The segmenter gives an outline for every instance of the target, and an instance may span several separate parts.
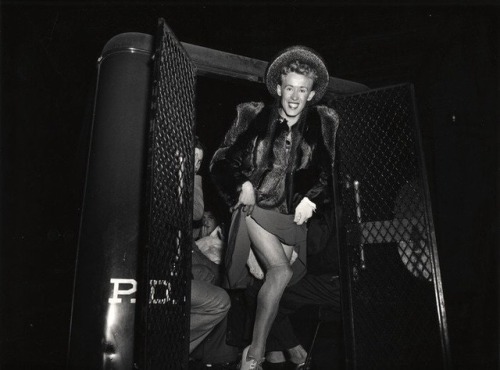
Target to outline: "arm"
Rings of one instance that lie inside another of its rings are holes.
[[[306,192],[305,196],[316,203],[325,203],[331,198],[331,179],[333,172],[335,157],[335,147],[336,135],[339,124],[339,118],[334,109],[324,106],[317,106],[316,108],[321,120],[321,139],[318,143],[315,154],[315,162],[319,164],[320,171],[319,173],[317,182]]]
[[[333,165],[335,158],[335,144],[336,134],[339,124],[338,114],[331,108],[324,106],[316,107],[321,123],[321,130],[317,132],[318,137],[316,143],[309,166],[297,172],[296,177],[294,204],[296,208],[296,220],[297,218],[297,209],[300,205],[302,213],[306,213],[309,217],[306,218],[306,222],[312,213],[307,209],[311,206],[314,211],[317,205],[318,207],[330,202],[332,189],[332,183]]]
[[[314,160],[312,161],[318,164],[315,175],[316,180],[304,194],[304,198],[306,198],[318,205],[321,205],[328,202],[331,197],[331,192],[333,168],[332,162],[325,153],[326,151],[323,145],[319,145],[316,151]]]
[[[247,183],[244,188],[249,188],[248,184],[251,184],[248,176],[251,170],[248,159],[251,154],[252,142],[254,134],[251,128],[251,123],[253,119],[263,108],[263,103],[242,103],[237,108],[237,116],[231,127],[227,133],[222,144],[215,153],[211,161],[210,170],[213,180],[220,194],[229,206],[233,206],[239,202],[240,192],[244,189],[243,184]]]

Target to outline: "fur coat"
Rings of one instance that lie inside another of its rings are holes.
[[[266,173],[272,175],[271,169],[274,162],[274,145],[279,145],[275,140],[280,134],[280,130],[288,130],[288,126],[279,121],[278,105],[266,106],[262,103],[241,103],[237,108],[237,116],[232,126],[226,135],[223,143],[212,159],[210,168],[213,179],[222,197],[230,207],[237,203],[242,184],[247,181],[251,181],[257,193],[257,202],[259,206],[259,187]],[[285,195],[288,214],[293,214],[298,203],[306,196],[319,207],[329,201],[332,185],[329,180],[333,172],[335,136],[339,123],[337,113],[332,109],[322,105],[305,109],[297,123],[292,126],[292,139],[288,169],[286,175]],[[244,288],[252,278],[245,267],[250,249],[250,241],[245,230],[246,224],[240,210],[234,210],[228,239],[225,262],[227,272],[225,277],[224,286],[230,288]],[[306,250],[305,245],[296,250],[299,258],[292,264],[293,276],[288,285],[292,285],[306,274]],[[276,203],[281,204],[283,194],[276,194]],[[283,153],[278,147],[277,153]]]
[[[274,141],[282,128],[279,122],[278,104],[266,106],[261,102],[241,103],[237,108],[237,115],[221,146],[213,156],[210,167],[212,177],[222,197],[228,205],[232,206],[237,203],[242,184],[247,181],[251,181],[258,194],[259,186],[264,176],[269,172],[273,165],[273,149]],[[298,122],[292,126],[291,167],[287,174],[286,203],[288,207],[287,213],[292,214],[300,201],[306,196],[319,207],[330,199],[332,186],[329,180],[332,173],[335,154],[335,137],[339,122],[336,112],[332,109],[325,106],[306,107]]]

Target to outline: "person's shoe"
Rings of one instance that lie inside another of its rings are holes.
[[[248,346],[243,350],[240,368],[240,370],[263,370],[261,366],[265,359],[265,358],[258,360],[254,358],[248,357],[248,351],[250,346]]]
[[[292,362],[291,363],[293,367],[291,368],[294,370],[310,370],[310,361],[306,361],[308,362],[299,363],[301,364],[296,364]]]
[[[308,360],[308,354],[301,344],[300,346],[300,344],[296,346],[287,350],[289,356],[288,360],[290,361],[291,365],[290,369],[298,370],[301,369],[305,370],[308,366],[306,367],[308,361],[310,364],[310,357]]]

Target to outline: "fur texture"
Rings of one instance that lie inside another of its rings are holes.
[[[241,185],[246,181],[251,181],[257,190],[263,177],[273,165],[273,152],[274,140],[285,127],[280,127],[277,105],[267,106],[260,102],[241,103],[237,108],[237,116],[220,147],[213,156],[210,167],[213,179],[221,195],[229,206],[233,206],[237,201]],[[339,123],[337,113],[332,109],[325,106],[308,107],[302,112],[300,120],[293,127],[291,158],[292,162],[289,174],[289,185],[287,189],[288,213],[292,213],[299,202],[305,196],[317,204],[325,202],[329,196],[329,184],[328,180],[331,175],[335,156],[335,137]]]

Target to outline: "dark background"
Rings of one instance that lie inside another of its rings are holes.
[[[292,44],[304,44],[318,50],[327,61],[331,75],[376,87],[411,81],[415,86],[429,179],[447,310],[454,369],[498,369],[498,104],[499,9],[493,2],[425,4],[373,5],[329,5],[319,2],[266,2],[251,2],[243,7],[224,3],[203,6],[189,1],[178,5],[167,2],[142,5],[133,2],[41,3],[16,1],[2,3],[1,82],[2,115],[1,128],[1,163],[0,336],[2,365],[7,369],[63,369],[67,349],[77,237],[89,133],[88,125],[96,77],[96,62],[105,43],[116,34],[133,31],[154,34],[158,18],[163,16],[181,41],[268,61],[279,50]],[[235,85],[235,93],[213,88],[213,117],[204,117],[200,127],[218,126],[224,115],[218,116],[215,108],[228,98],[245,100],[245,85]],[[207,137],[208,157],[218,143]],[[207,88],[206,81],[199,88]]]

